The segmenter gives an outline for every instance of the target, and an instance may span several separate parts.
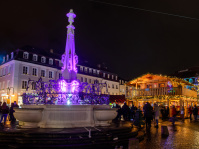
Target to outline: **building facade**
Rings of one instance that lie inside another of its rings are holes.
[[[62,78],[61,70],[62,64],[60,57],[62,56],[55,54],[52,49],[48,52],[37,49],[30,47],[24,47],[26,48],[19,49],[4,57],[1,65],[0,66],[0,101],[4,101],[9,104],[14,101],[18,101],[18,104],[22,104],[22,95],[26,90],[28,83],[29,79],[37,81],[40,77],[45,82],[49,82],[49,80],[56,80]],[[83,65],[79,64],[77,67],[78,71],[77,75],[77,79],[81,82],[85,82],[93,84],[94,82],[103,83],[107,83],[107,90],[105,86],[102,90],[102,94],[117,95],[125,95],[125,89],[124,80],[119,79],[118,75],[102,69]],[[35,84],[32,84],[28,90],[28,92],[35,92]]]

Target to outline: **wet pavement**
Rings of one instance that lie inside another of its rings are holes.
[[[146,131],[146,134],[144,140],[140,142],[140,149],[199,149],[199,121],[197,122],[191,122],[191,124],[189,119],[185,119],[184,123],[180,121],[177,121],[175,127],[172,126],[171,122],[165,121],[160,121],[159,126],[159,128],[155,128],[153,122],[151,129]],[[161,126],[166,126],[168,127],[169,135],[168,137],[162,137],[161,134]]]

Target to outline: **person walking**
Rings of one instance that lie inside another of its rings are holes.
[[[147,102],[143,108],[144,109],[146,124],[146,129],[151,127],[151,120],[153,119],[152,115],[153,109],[149,102]]]
[[[4,118],[4,126],[6,124],[6,120],[9,112],[9,108],[6,104],[6,102],[4,102],[2,106],[2,114],[0,122],[1,123]]]
[[[194,120],[197,121],[198,109],[196,105],[195,105],[193,110]]]
[[[190,115],[190,122],[192,120],[192,116],[193,110],[192,106],[189,106],[188,111]]]
[[[10,119],[11,123],[14,123],[16,120],[13,113],[16,111],[12,108],[14,108],[14,103],[12,103],[9,111]]]
[[[184,106],[182,106],[181,113],[182,122],[184,122]]]
[[[172,111],[172,123],[173,127],[175,124],[176,114],[177,114],[175,106],[173,104]]]
[[[155,103],[154,106],[154,112],[156,124],[156,126],[154,127],[158,128],[158,122],[159,118],[160,110],[159,106]]]

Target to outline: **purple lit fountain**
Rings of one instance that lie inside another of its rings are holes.
[[[23,94],[23,103],[22,108],[15,109],[15,117],[24,125],[21,127],[36,128],[34,127],[47,128],[66,128],[81,127],[104,126],[108,126],[112,120],[116,117],[116,109],[111,109],[109,102],[109,96],[101,94],[101,90],[105,85],[107,89],[106,83],[98,83],[96,80],[94,84],[82,83],[77,79],[77,70],[76,66],[78,62],[78,57],[75,53],[74,35],[74,31],[75,27],[73,25],[74,19],[76,16],[71,9],[67,15],[69,23],[67,27],[67,38],[66,43],[65,52],[62,56],[62,61],[63,65],[62,70],[62,79],[55,80],[51,80],[48,82],[43,82],[41,78],[37,81],[31,80],[29,79],[26,93]],[[35,84],[36,91],[33,93],[28,92],[29,86]]]

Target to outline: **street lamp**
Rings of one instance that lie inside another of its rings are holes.
[[[14,94],[14,87],[8,87],[7,90],[7,96],[9,97],[10,101],[10,107],[11,105],[11,97],[12,95],[12,97],[16,96]],[[10,90],[13,89],[13,91],[11,96],[10,97]]]

